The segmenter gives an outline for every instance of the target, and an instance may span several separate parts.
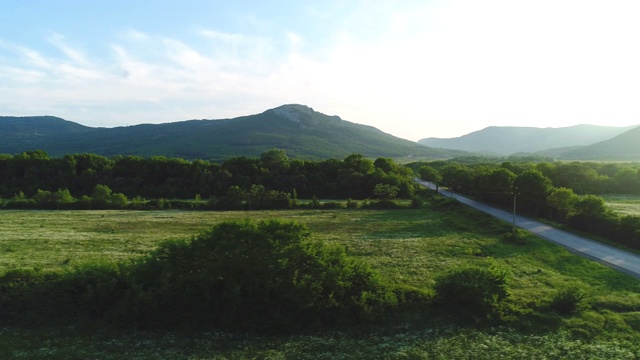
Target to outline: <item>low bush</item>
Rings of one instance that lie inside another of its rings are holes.
[[[503,241],[516,245],[525,245],[527,244],[527,240],[525,236],[523,234],[521,230],[517,229],[516,230],[515,232],[511,232],[503,233],[502,236]]]
[[[510,296],[507,284],[507,272],[497,267],[492,265],[485,268],[477,267],[464,267],[456,268],[436,280],[435,289],[436,294],[434,299],[437,304],[448,309],[457,314],[477,319],[499,316],[502,309],[502,302]]]
[[[47,284],[47,280],[55,280],[53,277],[49,277],[42,273],[31,269],[15,269],[7,272],[0,277],[0,323],[5,324],[9,324],[19,321],[24,324],[29,324],[52,316],[52,309],[55,309],[50,302],[50,298],[47,297],[48,293],[43,285]]]
[[[561,315],[571,315],[587,307],[587,293],[578,287],[571,286],[558,290],[554,295],[550,304],[550,308]]]
[[[313,326],[357,322],[372,318],[384,312],[385,307],[397,304],[395,293],[381,284],[376,274],[363,264],[348,257],[344,249],[308,239],[310,234],[306,227],[296,223],[273,220],[257,223],[249,221],[222,223],[207,233],[188,241],[166,243],[151,255],[138,263],[132,273],[134,286],[128,294],[126,308],[132,312],[127,316],[143,324],[163,325],[216,326],[231,328],[262,330],[288,329]]]

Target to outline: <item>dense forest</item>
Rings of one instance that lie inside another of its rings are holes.
[[[389,158],[379,158],[373,161],[359,154],[352,154],[341,160],[334,159],[318,161],[290,160],[284,150],[272,149],[261,154],[259,158],[236,157],[217,163],[199,160],[189,161],[180,158],[123,156],[108,158],[93,154],[67,155],[61,158],[51,158],[43,151],[25,152],[16,156],[0,155],[0,197],[5,199],[4,206],[16,208],[64,208],[68,207],[87,208],[123,207],[131,203],[140,204],[150,199],[156,202],[171,199],[189,199],[211,204],[213,208],[227,209],[260,208],[286,208],[292,199],[378,199],[409,198],[414,194],[413,170],[397,164]]]
[[[574,229],[602,236],[629,246],[640,248],[640,218],[636,216],[621,216],[608,209],[603,198],[597,195],[608,194],[640,194],[640,168],[637,164],[623,163],[578,162],[539,162],[465,163],[446,161],[416,162],[408,165],[425,180],[434,182],[471,197],[509,209],[517,204],[517,212],[566,224]]]

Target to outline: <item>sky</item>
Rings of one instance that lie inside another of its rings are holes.
[[[392,135],[414,141],[428,137],[456,137],[491,126],[565,127],[580,124],[621,126],[640,125],[640,2],[635,0],[397,0],[248,1],[188,0],[0,0],[0,116],[53,115],[88,126],[109,127],[199,119],[220,119],[260,113],[283,104],[303,104],[328,115],[336,115],[351,122],[373,126]]]

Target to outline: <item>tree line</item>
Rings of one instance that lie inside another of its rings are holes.
[[[180,199],[189,200],[189,204],[206,204],[213,208],[228,209],[242,209],[281,208],[298,199],[378,199],[411,198],[414,194],[413,171],[388,158],[368,159],[360,154],[352,154],[343,159],[332,159],[317,161],[289,159],[284,150],[272,149],[261,154],[260,158],[236,157],[217,163],[200,160],[188,161],[180,158],[123,156],[109,158],[93,154],[75,154],[52,159],[43,151],[31,151],[16,155],[0,155],[0,198],[7,207],[65,208],[114,208],[143,206],[161,208],[171,203],[180,205]]]
[[[615,213],[607,207],[604,199],[600,195],[607,193],[614,194],[640,194],[640,171],[636,165],[619,163],[559,162],[518,163],[506,162],[499,164],[482,163],[466,164],[449,161],[434,161],[432,162],[416,162],[408,165],[418,173],[421,178],[482,201],[510,209],[517,205],[517,212],[566,224],[575,229],[602,236],[626,245],[640,248],[640,217]]]

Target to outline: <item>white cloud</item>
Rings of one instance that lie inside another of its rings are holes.
[[[14,67],[8,66],[6,67],[0,67],[0,78],[4,78],[7,83],[20,83],[24,84],[31,83],[35,83],[39,82],[47,76],[44,72],[36,70],[27,70]]]
[[[149,35],[143,32],[133,29],[128,29],[122,33],[124,38],[133,41],[144,41],[150,39]]]
[[[167,50],[167,57],[176,63],[180,65],[183,69],[194,72],[209,71],[207,70],[217,66],[215,62],[199,53],[199,52],[191,48],[185,44],[177,40],[171,39],[164,39],[163,42]]]
[[[246,37],[241,34],[234,34],[211,30],[200,30],[200,34],[205,37],[211,39],[229,43],[236,43],[246,41]]]
[[[286,35],[290,43],[293,47],[295,47],[299,46],[302,42],[302,36],[293,32],[288,32]]]
[[[63,35],[57,33],[53,33],[48,36],[48,40],[51,44],[57,48],[63,53],[70,59],[76,63],[82,65],[87,65],[88,63],[86,57],[82,51],[78,49],[72,47],[67,44]]]
[[[19,53],[21,53],[24,58],[26,58],[27,62],[37,67],[46,69],[50,69],[54,67],[54,66],[50,60],[46,59],[37,51],[25,47],[16,47]]]

